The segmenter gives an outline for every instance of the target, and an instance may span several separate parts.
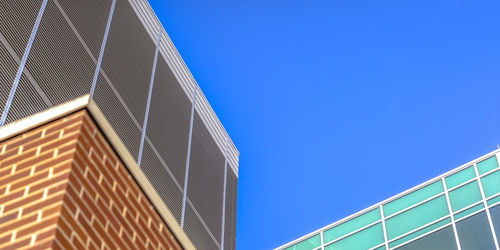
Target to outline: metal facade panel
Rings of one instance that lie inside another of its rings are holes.
[[[48,108],[40,96],[37,92],[29,82],[26,76],[23,74],[20,81],[16,92],[13,99],[12,105],[7,117],[6,124],[20,119],[34,114],[44,110]]]
[[[0,15],[1,19],[0,26],[0,32],[7,40],[13,48],[18,57],[21,58],[24,52],[30,36],[43,0],[17,1],[4,1],[0,1]]]
[[[217,245],[213,240],[209,234],[204,228],[201,222],[197,217],[194,211],[190,205],[186,205],[186,216],[184,230],[193,243],[197,249],[210,250],[216,250],[220,248]]]
[[[105,50],[101,66],[135,118],[142,128],[145,111],[149,85],[156,46],[153,40],[149,36],[135,13],[127,1],[117,1]],[[106,83],[100,79],[97,83],[98,86]]]
[[[126,146],[130,153],[137,159],[140,142],[141,132],[139,128],[120,101],[119,97],[115,93],[111,87],[111,83],[105,80],[105,78],[101,72],[96,89],[94,99],[101,110]]]
[[[157,66],[154,87],[151,102],[147,132],[148,137],[159,152],[178,182],[183,185],[186,165],[187,149],[189,130],[191,103],[176,80],[167,64],[163,58],[159,56]]]
[[[4,108],[12,86],[12,84],[16,75],[19,65],[16,61],[12,58],[7,49],[1,41],[0,44],[0,100],[0,112],[3,112]]]
[[[210,133],[203,123],[198,113],[199,112],[195,112],[193,130],[188,190],[188,196],[194,206],[201,216],[216,239],[220,242],[221,228],[221,223],[223,196],[223,189],[225,158],[223,154],[219,149]]]
[[[233,171],[228,168],[227,182],[226,201],[226,209],[225,224],[224,249],[231,250],[235,250],[236,228],[237,194],[237,182],[238,178],[235,175]]]
[[[166,205],[170,210],[179,223],[181,214],[182,197],[182,193],[173,180],[165,168],[155,154],[151,147],[147,143],[144,145],[143,158],[141,168],[144,172]]]
[[[42,90],[48,97],[52,104],[56,105],[73,99],[88,93],[95,68],[95,64],[92,60],[63,16],[53,1],[49,1],[44,14],[27,61],[26,67],[34,78]]]
[[[106,24],[112,2],[112,0],[101,0],[97,1],[93,0],[80,0],[76,1],[72,0],[57,0],[62,7],[77,30],[89,48],[95,58],[98,58]]]

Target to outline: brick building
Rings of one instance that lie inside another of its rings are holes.
[[[19,1],[0,1],[0,142],[3,149],[0,154],[0,208],[0,249],[8,244],[44,244],[55,247],[121,249],[163,248],[236,249],[236,214],[239,152],[170,39],[147,0],[23,0]],[[82,110],[81,123],[57,125],[70,114],[74,115]],[[70,112],[61,112],[69,107],[73,107]],[[40,232],[36,227],[45,227]],[[34,226],[44,222],[43,226]]]
[[[164,206],[158,194],[139,168],[114,131],[97,107],[89,103],[89,97],[84,97],[56,107],[0,128],[0,240],[0,249],[9,249],[30,248],[37,249],[51,247],[55,249],[188,249],[195,248],[179,226],[169,209]]]

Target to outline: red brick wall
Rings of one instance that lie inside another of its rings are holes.
[[[182,249],[178,242],[93,121],[87,111],[83,110],[0,143],[0,249],[36,248],[73,249]]]

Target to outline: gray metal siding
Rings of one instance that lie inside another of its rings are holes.
[[[26,76],[23,74],[19,83],[19,85],[13,99],[12,105],[7,117],[6,124],[31,115],[35,114],[48,108],[37,92],[29,82]]]
[[[149,85],[152,69],[154,54],[156,46],[145,30],[137,16],[127,1],[119,0],[116,4],[109,34],[101,66],[139,124],[142,128],[145,111]],[[106,82],[99,79],[96,85],[102,85]],[[138,147],[130,151],[136,152]]]
[[[88,93],[95,68],[95,64],[87,53],[75,34],[70,27],[53,1],[49,1],[44,14],[26,64],[26,67],[33,76],[35,80],[48,98],[55,105],[68,101]]]
[[[188,204],[186,207],[186,218],[184,230],[193,243],[198,249],[205,250],[214,250],[219,249],[208,233],[204,228],[201,222],[197,217],[194,211]]]
[[[237,195],[237,178],[233,172],[230,168],[228,168],[227,183],[226,199],[226,203],[225,230],[225,236],[224,250],[235,250],[236,231],[236,227]]]
[[[3,111],[14,79],[19,65],[11,56],[4,44],[0,42],[0,100],[0,111]]]
[[[220,242],[221,228],[221,223],[223,196],[223,187],[224,175],[225,157],[219,149],[199,116],[198,112],[195,112],[194,121],[191,153],[188,192],[188,196],[214,236]]]
[[[97,104],[108,120],[111,125],[114,129],[132,155],[137,159],[140,144],[141,132],[134,121],[113,91],[112,86],[105,78],[101,72],[99,77],[94,98]]]
[[[43,0],[17,1],[12,1],[2,0],[0,3],[0,32],[7,40],[13,48],[16,54],[21,58],[23,54],[40,8]]]
[[[184,183],[184,178],[186,165],[187,149],[189,130],[191,103],[176,80],[164,59],[160,56],[158,59],[154,86],[151,103],[147,132],[148,137],[153,143],[179,183]]]
[[[112,0],[77,0],[79,1],[71,0],[57,0],[66,13],[77,30],[89,48],[95,59],[98,58],[107,20],[112,2]]]
[[[178,222],[180,221],[181,211],[182,197],[182,193],[181,191],[170,176],[165,168],[155,154],[151,147],[147,143],[144,145],[143,158],[141,168],[157,191]]]

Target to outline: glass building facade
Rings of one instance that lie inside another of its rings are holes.
[[[429,181],[339,221],[325,227],[278,248],[282,250],[304,250],[308,249],[343,250],[372,249],[376,250],[389,249],[414,250],[420,249],[431,250],[452,250],[499,249],[498,240],[500,236],[500,149],[486,155],[459,167]]]

